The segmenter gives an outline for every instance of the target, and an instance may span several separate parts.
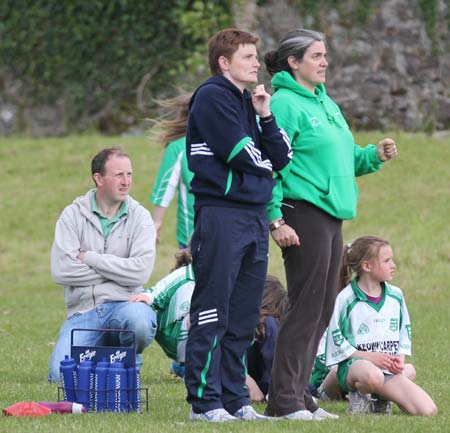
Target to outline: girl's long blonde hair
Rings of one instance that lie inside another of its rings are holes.
[[[191,97],[191,93],[182,93],[179,95],[170,99],[158,100],[155,102],[161,107],[167,110],[167,114],[158,119],[153,119],[153,125],[152,130],[156,140],[162,143],[166,148],[169,143],[178,139],[186,135],[187,122],[189,113],[189,104]]]

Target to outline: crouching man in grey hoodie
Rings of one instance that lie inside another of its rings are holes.
[[[142,291],[150,276],[154,266],[156,230],[150,214],[146,209],[128,195],[132,184],[132,165],[129,157],[120,148],[105,148],[93,157],[91,164],[92,176],[96,187],[83,196],[76,198],[72,204],[65,208],[57,222],[51,254],[51,270],[53,281],[64,286],[64,295],[68,316],[60,331],[49,364],[49,381],[59,381],[59,362],[70,353],[72,328],[116,329],[129,330],[135,333],[137,354],[136,363],[141,364],[140,354],[152,341],[156,333],[157,321],[154,311],[144,303],[128,303],[129,297]],[[93,346],[106,345],[105,338],[115,337],[118,341],[107,341],[113,345],[126,346],[131,345],[132,333],[126,333],[75,332],[73,344],[79,346]]]

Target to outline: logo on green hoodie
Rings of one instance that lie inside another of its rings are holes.
[[[316,116],[313,116],[308,119],[310,123],[312,128],[318,128],[316,127],[320,126],[320,122]]]

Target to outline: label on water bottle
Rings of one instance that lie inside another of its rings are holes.
[[[135,393],[136,398],[134,410],[135,410],[139,412],[141,411],[141,391],[140,370],[137,366],[136,371],[136,381],[134,393]]]
[[[94,410],[95,402],[95,375],[93,370],[89,378],[89,387],[90,391],[89,396],[89,406],[88,410]]]
[[[110,366],[108,381],[108,409],[114,412],[123,412],[126,410],[127,390],[127,381],[126,370],[122,362],[113,362]]]

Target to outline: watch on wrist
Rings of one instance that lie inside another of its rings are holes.
[[[270,223],[269,227],[270,231],[273,231],[277,229],[285,224],[285,221],[281,218],[280,218]]]
[[[265,117],[260,117],[260,123],[264,124],[267,123],[272,122],[270,121],[274,120],[274,116],[271,112],[271,114]]]

